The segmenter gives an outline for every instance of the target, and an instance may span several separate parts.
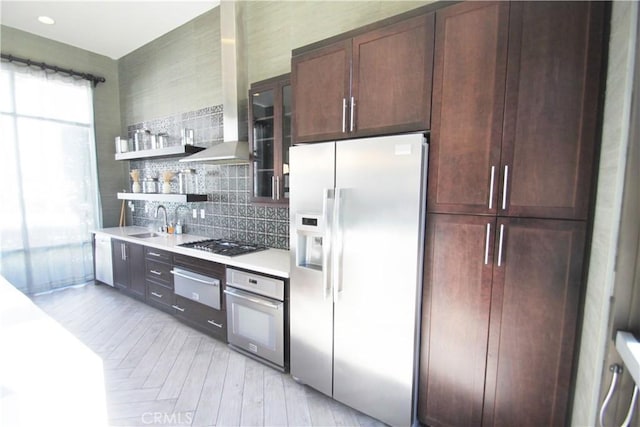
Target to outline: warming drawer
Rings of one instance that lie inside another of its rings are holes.
[[[220,280],[190,271],[178,268],[174,268],[171,272],[174,277],[174,293],[183,297],[219,310],[221,309],[221,295]]]

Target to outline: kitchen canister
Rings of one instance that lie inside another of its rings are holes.
[[[179,189],[180,193],[185,194],[197,194],[198,190],[198,181],[197,174],[195,169],[185,169],[180,171],[178,175],[179,183]]]
[[[193,145],[194,143],[194,130],[192,129],[185,128],[181,129],[181,141],[182,145]]]
[[[156,178],[148,177],[144,179],[143,180],[142,191],[145,193],[158,193],[158,179]]]
[[[158,133],[157,136],[157,148],[164,148],[169,146],[169,139],[168,134],[163,132],[164,133]]]
[[[127,138],[118,136],[119,137],[115,137],[115,143],[116,153],[125,153],[129,151],[129,142]]]

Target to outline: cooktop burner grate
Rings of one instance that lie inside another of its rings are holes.
[[[268,249],[265,246],[255,245],[223,239],[209,239],[178,245],[182,247],[191,248],[225,256],[234,256]]]

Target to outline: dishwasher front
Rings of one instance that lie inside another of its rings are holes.
[[[100,233],[95,233],[95,251],[94,255],[95,271],[95,280],[99,281],[114,287],[112,263],[112,256],[111,237],[108,235]]]

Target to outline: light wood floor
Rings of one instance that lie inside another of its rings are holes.
[[[110,425],[127,426],[171,425],[176,426],[366,426],[376,427],[385,425],[296,382],[287,374],[283,374],[229,349],[226,344],[205,335],[179,322],[169,315],[135,300],[108,286],[91,284],[80,288],[69,289],[32,298],[35,303],[83,342],[103,359],[109,420]]]

